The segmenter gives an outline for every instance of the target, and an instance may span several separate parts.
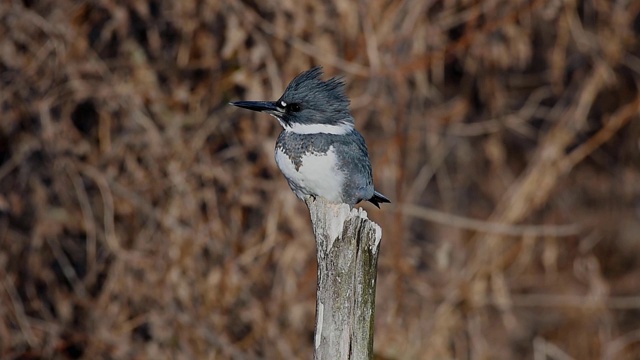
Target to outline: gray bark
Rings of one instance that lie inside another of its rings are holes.
[[[351,209],[347,204],[333,204],[319,197],[315,200],[307,199],[316,240],[318,269],[314,360],[373,359],[373,345],[375,298],[378,253],[382,232],[378,225],[367,218],[366,211],[360,208]]]

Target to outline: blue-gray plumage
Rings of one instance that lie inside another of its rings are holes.
[[[340,79],[334,78],[324,81],[320,79],[322,72],[321,68],[316,67],[302,73],[292,80],[279,100],[274,102],[262,101],[239,101],[230,104],[251,110],[265,112],[275,117],[284,128],[276,143],[276,162],[295,194],[303,200],[307,196],[320,196],[337,203],[345,203],[353,206],[364,199],[379,207],[380,203],[390,202],[388,198],[373,189],[372,171],[367,149],[364,139],[354,128],[354,120],[349,109],[349,100],[344,93],[344,84]]]

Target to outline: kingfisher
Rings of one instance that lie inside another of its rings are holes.
[[[289,83],[281,97],[275,101],[237,101],[229,104],[258,112],[263,112],[275,117],[283,128],[276,142],[275,151],[275,161],[295,195],[301,199],[322,197],[333,203],[346,203],[351,207],[362,201],[369,201],[379,208],[381,203],[390,203],[389,199],[374,189],[370,159],[364,137],[354,128],[354,120],[349,108],[350,102],[344,91],[345,84],[341,78],[334,78],[324,81],[321,78],[323,74],[321,67],[315,67],[298,75]]]

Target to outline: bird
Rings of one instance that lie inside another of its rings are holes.
[[[388,198],[374,189],[371,163],[364,138],[355,128],[355,121],[350,111],[350,101],[345,92],[345,83],[339,76],[322,81],[323,72],[321,67],[314,67],[299,74],[289,83],[281,97],[275,101],[238,101],[229,103],[238,107],[268,114],[276,118],[283,129],[277,139],[275,147],[275,161],[295,195],[303,201],[310,196],[314,199],[319,196],[333,203],[346,203],[352,208],[362,201],[367,201],[379,208],[381,203],[391,203]]]

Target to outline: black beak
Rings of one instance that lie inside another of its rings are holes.
[[[282,112],[277,107],[275,102],[265,101],[238,101],[236,102],[232,102],[229,104],[239,107],[255,111],[271,113],[276,112]]]

